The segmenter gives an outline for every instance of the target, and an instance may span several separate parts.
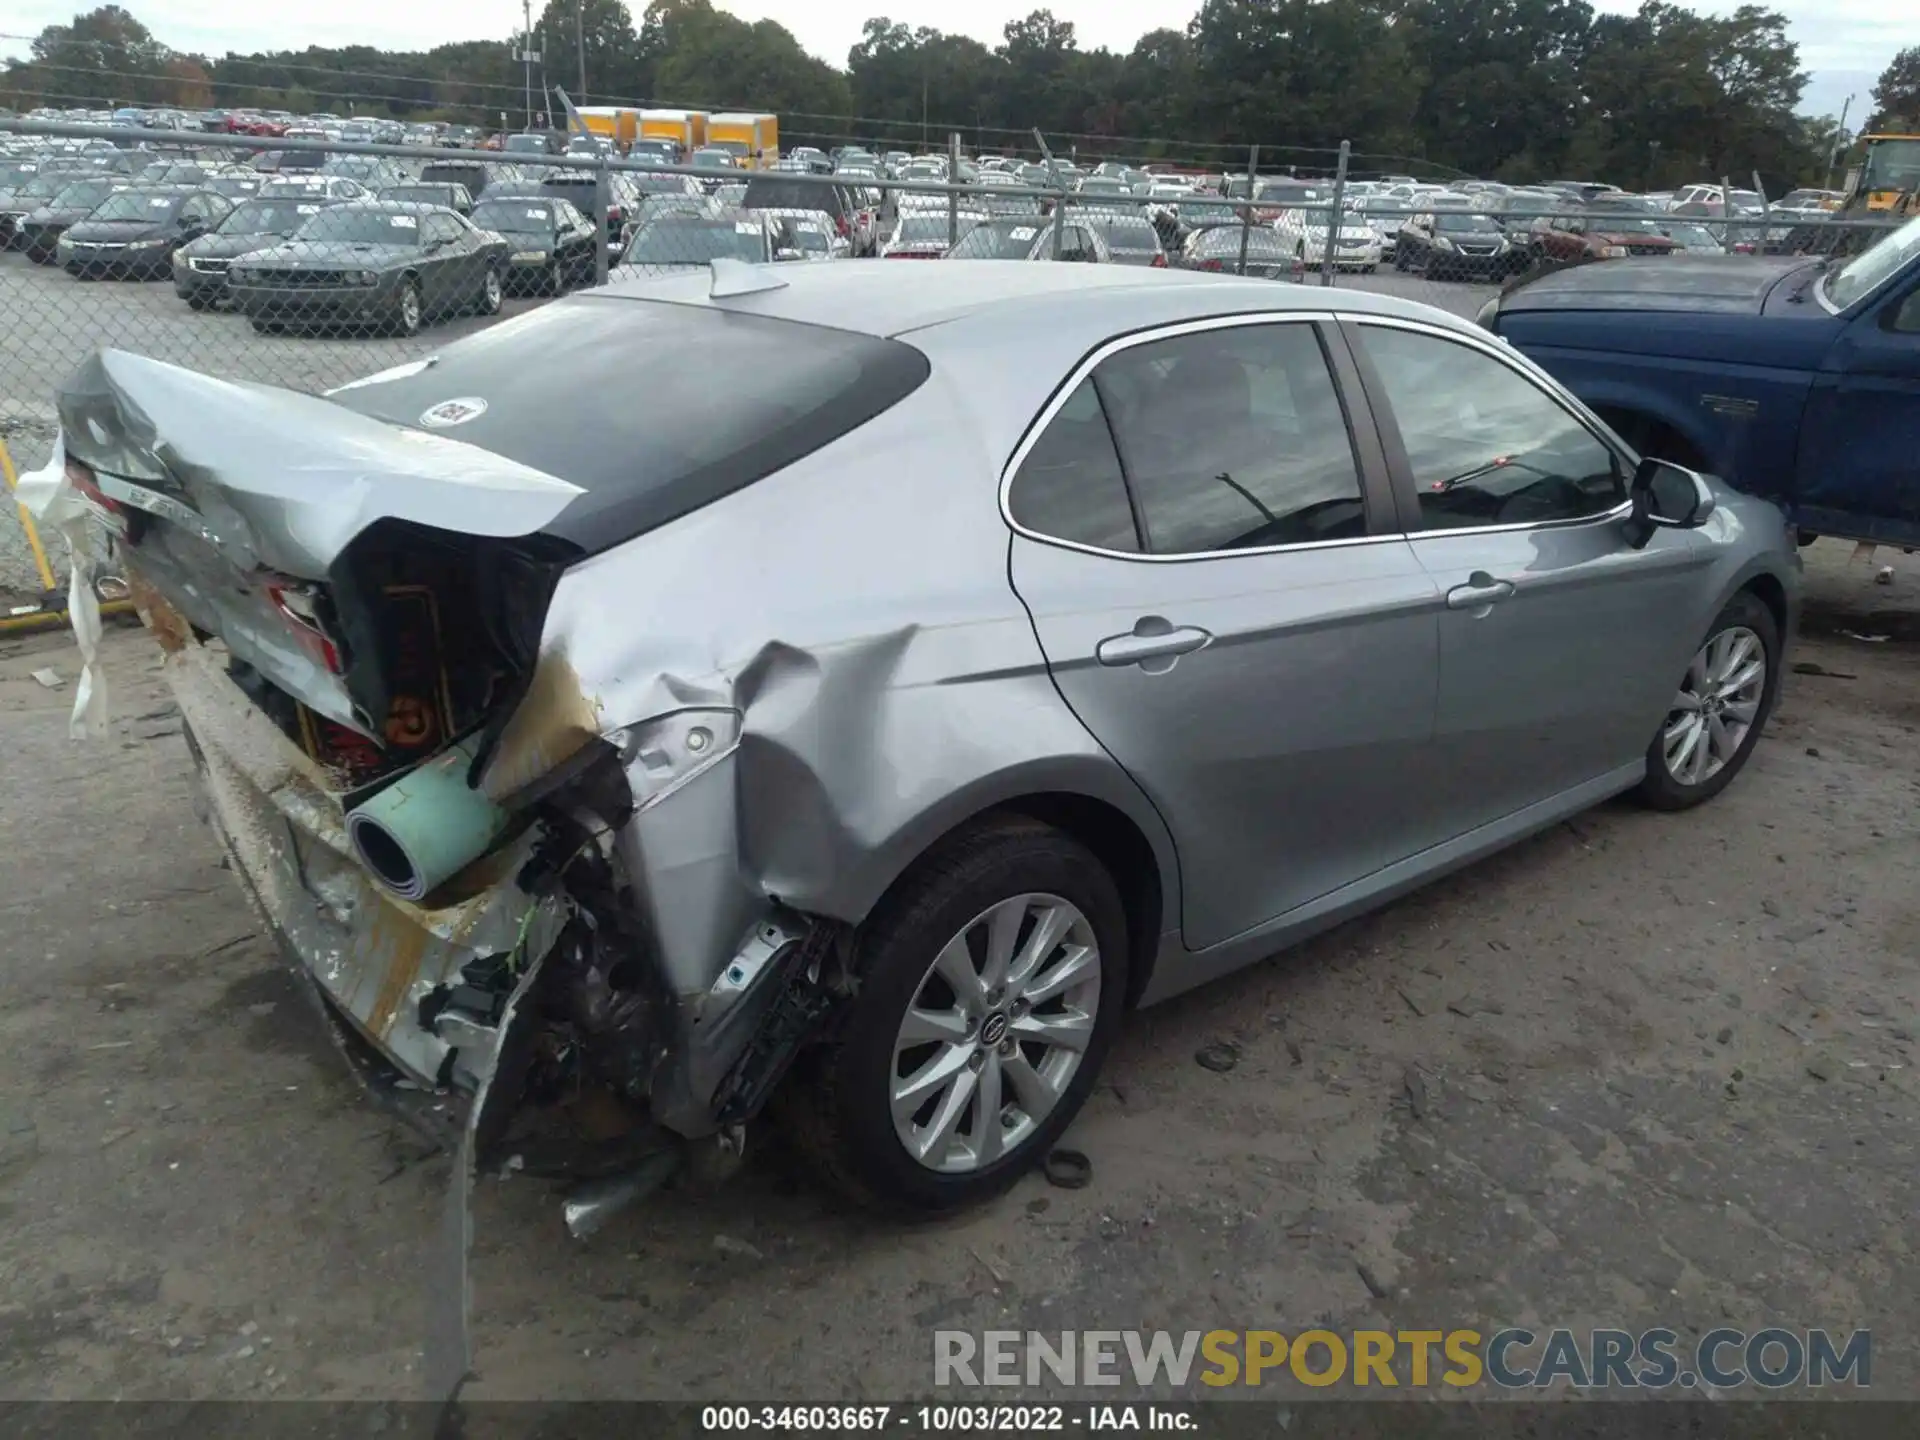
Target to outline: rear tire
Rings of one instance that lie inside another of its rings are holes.
[[[491,316],[499,314],[504,301],[504,284],[499,268],[489,265],[484,276],[480,292],[476,299],[474,313],[481,316]]]
[[[422,301],[418,282],[410,278],[403,281],[400,289],[396,295],[392,317],[392,329],[399,336],[410,337],[418,334],[423,322]]]
[[[1781,645],[1778,624],[1769,608],[1749,591],[1735,596],[1713,623],[1681,682],[1673,704],[1659,726],[1646,754],[1646,773],[1635,794],[1654,810],[1678,811],[1704,803],[1723,791],[1746,764],[1778,699]],[[1739,684],[1756,659],[1764,669],[1746,685]]]
[[[779,1100],[793,1140],[826,1181],[857,1202],[884,1210],[924,1214],[955,1210],[1003,1191],[1044,1157],[1084,1103],[1120,1023],[1127,983],[1128,933],[1119,891],[1100,861],[1069,835],[1030,820],[1009,817],[963,832],[924,857],[864,923],[855,942],[860,986],[832,1040],[805,1055]],[[1019,916],[1005,933],[1015,956],[1002,989],[963,997],[964,978],[986,970],[993,915]],[[950,1089],[928,1090],[920,1106],[896,1119],[897,1096],[932,1065],[952,1059],[972,1071],[972,1081],[955,1067]],[[909,1017],[932,1013],[950,1024],[971,1005],[967,1031],[919,1044],[904,1035]],[[1032,959],[1033,986],[1021,985],[1022,952],[1043,923],[1066,927]],[[1056,1047],[1028,1038],[1055,1019],[1069,1020],[1083,1048]],[[1058,994],[1043,993],[1071,962],[1080,976]],[[954,1107],[948,1140],[932,1140],[947,1105]],[[914,1134],[933,1147],[925,1162],[907,1148]],[[970,1085],[1000,1095],[992,1116]],[[955,962],[971,967],[950,989],[943,978]],[[974,1158],[983,1136],[995,1154],[982,1163]],[[1097,1000],[1083,990],[1089,969],[1097,980]]]

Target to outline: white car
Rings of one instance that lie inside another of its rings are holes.
[[[951,224],[944,208],[939,212],[924,210],[903,211],[896,221],[893,229],[879,246],[880,258],[943,258],[950,247],[986,218],[983,213],[960,211]]]
[[[822,211],[791,208],[776,208],[759,212],[774,223],[780,237],[777,241],[776,259],[789,259],[815,261],[850,258],[854,248],[848,237],[838,233],[831,214]]]
[[[1273,223],[1273,229],[1283,242],[1292,246],[1296,258],[1307,267],[1322,266],[1327,259],[1330,234],[1329,210],[1284,209]],[[1345,214],[1341,221],[1337,236],[1333,237],[1333,262],[1336,268],[1358,270],[1369,273],[1377,269],[1382,259],[1382,241],[1370,225],[1359,215]]]

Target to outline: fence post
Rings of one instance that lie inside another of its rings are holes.
[[[1329,287],[1334,283],[1335,261],[1343,215],[1343,199],[1350,154],[1350,141],[1344,140],[1340,144],[1336,173],[1331,201],[1332,211],[1326,231],[1327,237],[1322,269],[1322,287]]]
[[[1724,174],[1720,179],[1722,190],[1723,232],[1723,253],[1733,253],[1735,241],[1730,181]]]
[[[1236,273],[1245,276],[1252,220],[1253,202],[1257,185],[1257,173],[1259,146],[1255,143],[1249,150],[1247,194],[1241,214],[1241,234]]]
[[[595,286],[603,286],[607,283],[611,232],[608,212],[610,200],[609,162],[605,152],[601,152],[597,159],[595,178],[595,209],[597,229],[595,272]]]
[[[948,244],[950,249],[958,243],[958,193],[953,187],[959,185],[960,147],[961,138],[958,132],[951,132],[949,145],[948,199]]]
[[[1063,230],[1068,203],[1068,193],[1055,178],[1055,194],[1051,240],[1052,258],[1055,262],[1061,260],[1063,249]]]

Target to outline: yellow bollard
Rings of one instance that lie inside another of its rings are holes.
[[[23,504],[16,501],[25,535],[41,579],[43,591],[51,591],[56,588],[57,580],[46,554],[32,517]],[[17,471],[4,439],[0,439],[0,473],[3,473],[10,493],[18,489]]]
[[[58,587],[58,579],[52,568],[32,517],[23,504],[17,501],[22,525],[45,593],[53,593]],[[56,610],[41,610],[19,616],[0,616],[0,634],[51,628],[68,620],[65,606]],[[0,468],[10,493],[16,491],[18,481],[16,467],[4,440],[0,438]],[[103,617],[133,612],[134,607],[129,599],[101,603],[100,611]]]

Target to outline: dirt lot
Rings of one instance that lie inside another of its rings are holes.
[[[484,1183],[476,1206],[477,1397],[895,1398],[929,1389],[932,1328],[1540,1325],[1872,1327],[1876,1395],[1920,1396],[1920,1275],[1912,1229],[1920,975],[1920,558],[1880,552],[1898,573],[1891,588],[1828,542],[1809,551],[1809,618],[1780,713],[1747,773],[1713,806],[1675,818],[1612,804],[1289,955],[1134,1019],[1074,1137],[1096,1166],[1089,1189],[1057,1190],[1036,1175],[981,1214],[907,1229],[844,1213],[763,1144],[745,1176],[715,1198],[669,1194],[579,1246],[566,1239],[548,1188],[524,1177]],[[405,1397],[418,1388],[424,1270],[447,1169],[361,1100],[256,926],[190,805],[187,756],[146,636],[116,630],[108,643],[115,736],[83,746],[64,737],[75,658],[59,636],[0,645],[0,899],[8,938],[0,965],[0,1397]],[[1228,1074],[1196,1065],[1195,1051],[1218,1037],[1242,1046]],[[30,677],[49,664],[68,678],[55,692]]]

